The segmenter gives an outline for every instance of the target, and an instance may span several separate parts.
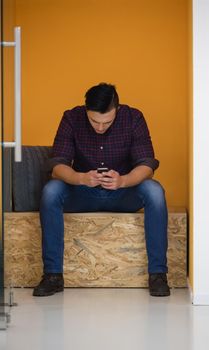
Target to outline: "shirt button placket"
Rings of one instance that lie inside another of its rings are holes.
[[[104,166],[104,162],[102,161],[99,163],[103,166]],[[100,150],[103,150],[103,146],[100,146]]]

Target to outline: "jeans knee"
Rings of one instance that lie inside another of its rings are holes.
[[[50,180],[44,187],[42,193],[41,202],[41,206],[50,206],[56,203],[64,200],[63,197],[63,191],[66,184],[63,182],[59,180]]]
[[[138,185],[138,189],[140,194],[143,198],[144,201],[148,200],[150,203],[150,201],[157,205],[164,204],[165,202],[165,191],[161,184],[157,181],[156,180],[148,179],[149,180],[145,180],[140,184]]]

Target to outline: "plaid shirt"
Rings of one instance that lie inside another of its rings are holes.
[[[135,167],[139,165],[146,165],[150,167],[154,170],[159,166],[159,161],[154,158],[154,152],[148,128],[142,112],[126,105],[121,105],[112,124],[105,133],[101,134],[96,133],[89,121],[86,112],[85,106],[79,106],[69,110],[65,111],[59,126],[53,145],[53,155],[51,161],[51,168],[58,164],[65,164],[71,166],[75,171],[82,172],[86,172],[97,169],[99,167],[106,167],[117,171],[122,175],[129,173]]]

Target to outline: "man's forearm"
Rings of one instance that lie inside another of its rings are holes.
[[[76,185],[82,185],[83,183],[83,177],[84,173],[77,172],[69,166],[62,164],[57,164],[53,169],[52,174],[52,178],[61,180],[69,184]]]
[[[129,187],[134,186],[140,183],[146,179],[152,178],[153,176],[153,171],[150,167],[143,165],[139,166],[138,166],[131,171],[131,172],[126,175],[121,176],[122,180],[122,183],[120,187]]]
[[[93,183],[95,182],[95,178],[90,177],[86,174],[88,173],[77,172],[69,166],[62,164],[57,164],[53,169],[52,174],[52,178],[61,180],[69,184],[76,185],[81,185],[94,186],[99,184],[97,183]],[[129,187],[134,186],[138,184],[144,180],[150,178],[152,178],[153,174],[153,170],[149,167],[144,165],[142,165],[135,168],[129,173],[120,177],[122,181],[121,180],[121,185],[118,187]]]

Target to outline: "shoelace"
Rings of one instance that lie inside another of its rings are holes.
[[[151,280],[153,281],[157,281],[155,280],[160,279],[164,281],[165,282],[167,282],[167,278],[165,274],[161,273],[157,273],[159,274],[155,274],[151,275]]]
[[[50,274],[45,274],[41,276],[43,277],[42,278],[40,283],[42,283],[42,284],[49,281],[53,282],[53,281],[57,279],[57,276],[54,276]]]

